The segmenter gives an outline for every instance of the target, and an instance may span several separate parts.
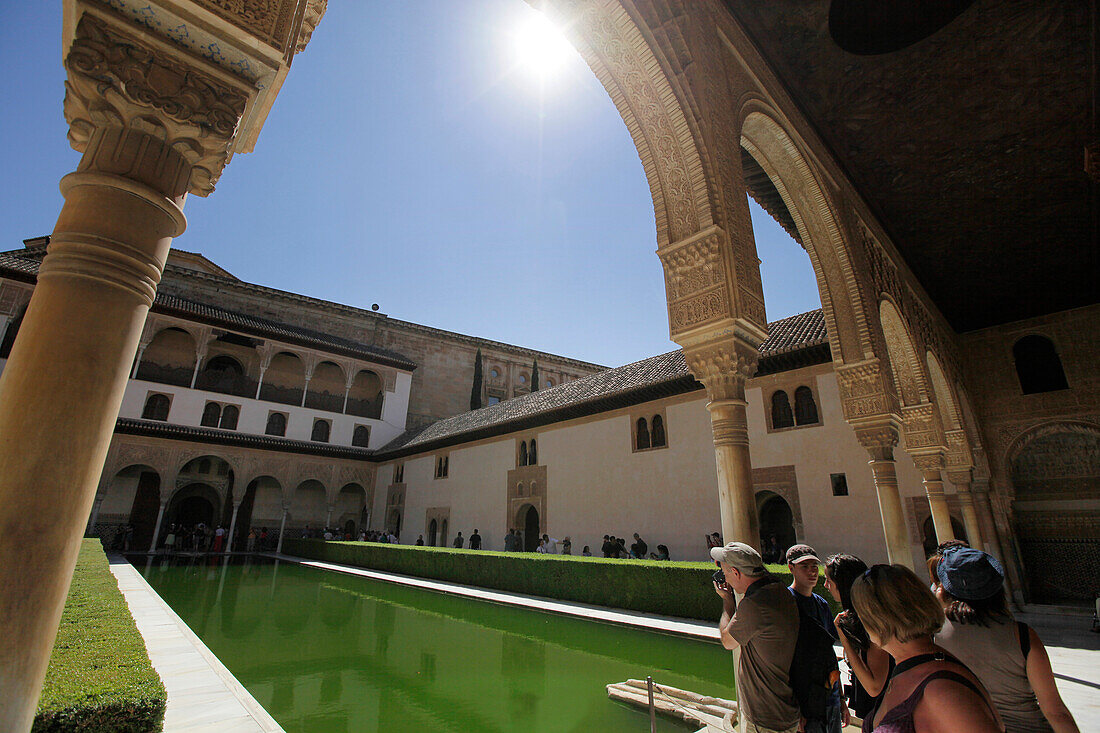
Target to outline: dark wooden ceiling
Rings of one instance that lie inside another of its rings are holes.
[[[725,0],[729,10],[742,25],[873,210],[928,293],[956,330],[961,332],[1100,302],[1100,261],[1095,218],[1097,189],[1084,170],[1084,147],[1095,138],[1091,3],[1084,0],[979,0],[942,29],[902,50],[880,55],[854,55],[838,47],[828,32],[829,0]]]

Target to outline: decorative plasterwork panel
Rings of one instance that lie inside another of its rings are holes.
[[[872,359],[861,363],[837,367],[835,373],[840,391],[845,419],[849,421],[855,421],[881,415],[896,414],[898,407],[891,390],[887,388],[887,377],[878,359]]]
[[[731,311],[727,292],[725,268],[721,251],[723,240],[722,231],[712,227],[706,233],[669,246],[658,251],[664,268],[669,314],[670,331],[674,335],[687,331],[700,325],[730,317]]]

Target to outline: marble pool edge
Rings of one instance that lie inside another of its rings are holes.
[[[709,623],[700,621],[619,609],[483,588],[338,564],[281,554],[263,553],[269,558],[389,583],[504,605],[525,608],[536,611],[629,627],[671,635],[718,643],[720,639],[716,620]]]
[[[283,733],[285,731],[150,585],[136,568],[120,556],[110,555],[110,569],[116,578],[139,631],[144,639],[149,657],[167,690],[167,703],[163,729],[164,733]]]

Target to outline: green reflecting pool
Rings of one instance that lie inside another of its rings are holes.
[[[731,697],[732,665],[730,654],[717,645],[447,596],[291,564],[251,561],[234,564],[204,558],[148,561],[143,557],[132,560],[153,587],[287,731],[463,731],[649,731],[647,714],[607,700],[605,684],[653,675],[657,682],[723,697]],[[679,723],[659,721],[660,731],[688,731]]]

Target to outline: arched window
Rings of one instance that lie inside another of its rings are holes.
[[[357,425],[353,431],[352,445],[359,447],[367,447],[369,443],[369,427],[362,425]]]
[[[652,447],[662,447],[666,445],[666,440],[662,417],[658,414],[653,416],[652,420],[651,441]]]
[[[212,402],[208,402],[205,407],[200,422],[201,426],[212,427],[218,427],[221,414],[221,407],[218,403]]]
[[[1013,347],[1015,366],[1023,394],[1030,394],[1069,389],[1061,360],[1056,351],[1053,343],[1047,338],[1037,335],[1029,335],[1019,340]]]
[[[817,423],[819,421],[817,408],[812,391],[808,386],[800,386],[795,391],[795,404],[794,409],[795,421],[797,425],[805,425]]]
[[[167,421],[170,408],[170,401],[166,395],[153,393],[149,395],[142,414],[143,419],[163,421]]]
[[[519,449],[519,466],[528,466],[528,454],[526,441],[521,441]]]
[[[19,315],[10,322],[0,345],[0,358],[8,358],[26,311],[24,307]]]
[[[771,408],[772,414],[772,428],[777,429],[791,427],[795,424],[788,396],[785,391],[779,390],[772,394],[771,400],[772,404]]]
[[[223,429],[232,430],[236,429],[239,417],[239,408],[233,405],[226,405],[223,409],[219,423],[219,427]]]
[[[532,439],[530,443],[530,448],[528,456],[528,465],[538,465],[537,448],[535,439]]]
[[[435,469],[435,478],[440,478],[442,475],[442,458],[437,456],[437,461]]]
[[[524,494],[524,485],[521,481],[517,485],[517,496],[521,496],[521,498]]]
[[[330,424],[328,421],[320,419],[316,419],[314,423],[311,438],[312,441],[321,442],[329,442]]]
[[[269,414],[265,432],[267,435],[280,436],[285,436],[286,432],[287,420],[285,413],[273,412]]]
[[[449,468],[449,457],[444,457],[443,461],[443,465],[442,474],[444,477],[448,476]]]
[[[651,447],[651,443],[647,420],[643,417],[637,419],[636,426],[636,450],[642,450],[647,449]]]

